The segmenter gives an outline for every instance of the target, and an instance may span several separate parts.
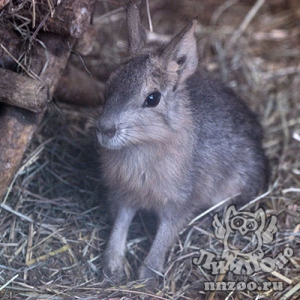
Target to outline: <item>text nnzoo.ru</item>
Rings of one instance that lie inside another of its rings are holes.
[[[282,291],[284,287],[283,286],[283,282],[263,282],[258,285],[257,283],[253,281],[247,282],[243,282],[239,281],[241,282],[204,282],[204,291],[227,291],[238,290],[243,291],[245,290],[252,291],[256,290],[261,291],[267,291],[271,289],[275,291]]]

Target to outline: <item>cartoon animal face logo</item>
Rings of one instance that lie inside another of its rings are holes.
[[[254,231],[258,229],[258,222],[254,219],[247,219],[243,216],[236,216],[231,220],[230,221],[230,226],[232,230],[239,231],[241,235],[244,235],[248,233],[249,232],[256,232]]]
[[[264,254],[262,250],[263,244],[267,244],[272,241],[277,230],[276,224],[278,219],[274,216],[272,216],[270,222],[266,224],[267,217],[265,211],[261,208],[254,213],[246,211],[237,211],[234,205],[231,205],[226,211],[224,215],[224,226],[220,221],[217,214],[214,215],[214,219],[212,224],[215,230],[215,237],[223,241],[224,249],[222,254],[222,258],[227,260],[232,261],[238,258],[254,263],[263,258]],[[242,248],[239,243],[242,239],[248,241],[248,244]]]
[[[211,271],[213,275],[222,274],[226,274],[228,271],[238,275],[245,274],[249,275],[259,271],[270,272],[274,271],[276,267],[281,268],[289,262],[289,258],[293,256],[294,250],[290,247],[286,247],[283,252],[279,253],[275,258],[268,256],[264,258],[263,247],[264,244],[270,244],[274,239],[277,229],[276,225],[277,221],[277,217],[275,215],[268,217],[265,211],[261,208],[254,213],[247,211],[237,211],[234,205],[228,207],[221,222],[217,214],[214,215],[212,225],[215,230],[215,237],[221,241],[224,247],[221,257],[217,254],[201,249],[198,257],[193,257],[193,264],[198,266],[200,265],[204,268]]]

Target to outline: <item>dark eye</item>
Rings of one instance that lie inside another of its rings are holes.
[[[161,97],[161,93],[156,91],[157,92],[153,92],[146,97],[144,104],[145,107],[155,107],[159,104]]]

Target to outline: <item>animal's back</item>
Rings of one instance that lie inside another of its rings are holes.
[[[193,197],[197,199],[201,198],[201,202],[207,203],[207,207],[218,202],[234,195],[238,195],[238,203],[249,201],[262,190],[266,187],[268,174],[268,169],[267,160],[261,145],[263,136],[262,129],[257,119],[257,117],[234,92],[219,81],[204,76],[197,72],[187,80],[187,89],[189,92],[190,103],[194,121],[197,140],[194,155],[194,173],[195,185]]]

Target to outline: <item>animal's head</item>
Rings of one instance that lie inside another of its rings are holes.
[[[184,90],[184,81],[196,71],[198,63],[196,40],[194,35],[195,21],[190,23],[168,44],[152,51],[146,51],[144,47],[143,33],[137,8],[134,4],[130,4],[127,9],[127,17],[130,58],[111,75],[106,86],[106,104],[97,124],[99,141],[102,146],[111,149],[119,149],[133,145],[161,142],[167,140],[181,128],[185,119],[187,94]]]

